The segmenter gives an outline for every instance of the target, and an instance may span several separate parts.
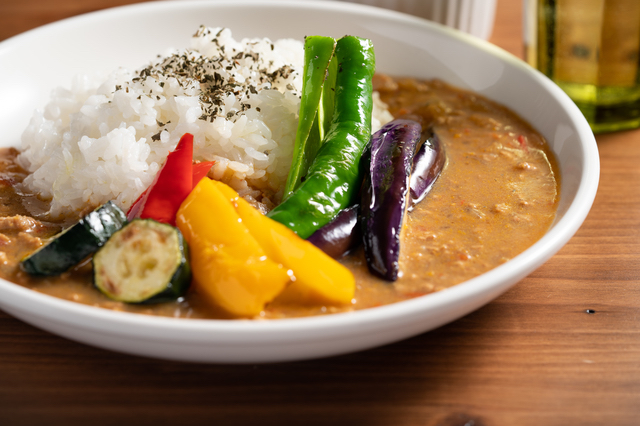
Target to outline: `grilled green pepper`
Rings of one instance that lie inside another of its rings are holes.
[[[371,135],[372,93],[372,79],[375,69],[375,59],[372,41],[352,36],[345,36],[337,41],[335,52],[336,67],[334,109],[330,126],[320,148],[309,169],[304,182],[279,205],[268,214],[271,218],[284,224],[303,238],[307,238],[316,230],[327,223],[344,208],[351,204],[359,189],[361,180],[360,159]]]
[[[299,119],[291,168],[287,180],[284,193],[286,197],[297,188],[305,177],[311,162],[317,153],[323,139],[325,130],[325,114],[328,109],[332,112],[332,98],[326,99],[324,88],[329,72],[330,64],[334,55],[336,40],[330,37],[318,36],[308,36],[305,40],[305,62],[303,74],[303,87],[300,105]],[[331,101],[330,109],[324,105],[327,101]]]

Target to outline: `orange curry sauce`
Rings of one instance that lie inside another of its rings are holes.
[[[427,198],[405,217],[400,261],[401,277],[393,284],[373,278],[368,272],[361,249],[340,260],[354,272],[357,285],[355,299],[348,306],[290,306],[274,300],[259,318],[275,318],[312,315],[354,310],[383,305],[431,293],[475,277],[513,258],[542,237],[554,220],[559,195],[559,178],[554,157],[542,137],[511,111],[476,94],[454,88],[440,81],[423,81],[412,79],[397,79],[377,74],[374,85],[394,116],[417,115],[434,128],[446,151],[447,161],[445,168]],[[204,305],[193,291],[180,301],[155,305],[130,305],[109,300],[92,286],[90,261],[58,277],[33,279],[19,269],[19,261],[67,224],[43,222],[33,218],[26,207],[34,200],[15,191],[27,173],[15,164],[16,149],[3,149],[0,155],[0,274],[9,280],[40,292],[77,302],[111,309],[155,315],[201,318],[230,318],[219,309]]]

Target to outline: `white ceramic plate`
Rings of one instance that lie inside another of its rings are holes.
[[[181,320],[115,312],[57,299],[0,280],[0,309],[37,327],[81,342],[113,350],[152,357],[191,361],[237,363],[287,361],[341,354],[382,345],[422,333],[456,319],[489,302],[544,263],[570,239],[586,217],[595,196],[599,175],[598,151],[591,130],[574,104],[549,80],[509,54],[485,42],[443,26],[390,11],[346,3],[324,2],[233,1],[207,2],[163,2],[142,4],[98,12],[47,25],[0,43],[0,126],[3,146],[17,146],[34,108],[44,105],[53,86],[68,86],[73,75],[124,66],[136,69],[170,47],[186,47],[190,36],[200,24],[231,27],[235,37],[302,38],[310,33],[338,37],[348,33],[373,39],[379,70],[390,74],[441,78],[457,86],[472,89],[502,103],[529,121],[547,138],[558,158],[562,175],[562,191],[557,220],[547,234],[527,251],[490,272],[441,292],[382,307],[351,313],[309,318],[268,321]]]

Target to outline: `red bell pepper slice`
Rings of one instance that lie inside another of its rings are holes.
[[[192,180],[193,184],[192,189],[196,186],[202,178],[206,176],[211,168],[215,163],[215,161],[210,161],[206,162],[197,163],[192,165]]]
[[[204,162],[193,165],[193,134],[185,133],[174,150],[170,152],[165,163],[158,173],[150,186],[133,204],[127,214],[128,221],[136,218],[148,218],[175,226],[175,219],[177,211],[184,200],[189,194],[197,182],[207,174],[215,162]]]

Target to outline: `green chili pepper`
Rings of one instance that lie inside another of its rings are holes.
[[[319,150],[309,169],[304,182],[279,205],[269,213],[269,217],[286,225],[303,238],[307,238],[316,230],[327,223],[341,210],[349,205],[358,192],[361,181],[360,160],[371,135],[372,91],[372,78],[375,68],[375,57],[371,41],[352,36],[345,36],[336,43],[335,55],[336,67],[334,109],[330,126]]]
[[[323,88],[327,77],[331,61],[335,50],[336,40],[330,37],[316,36],[308,36],[305,40],[305,63],[303,73],[303,84],[298,123],[292,163],[284,191],[285,197],[292,193],[300,184],[305,176],[312,161],[321,145],[325,130],[325,117],[327,110],[331,111],[333,107],[332,100],[325,97]],[[325,101],[331,101],[331,106],[324,106]]]
[[[337,61],[334,55],[327,70],[327,74],[322,91],[321,103],[318,112],[318,121],[323,124],[320,127],[320,136],[323,141],[330,126],[333,117],[335,97],[335,86],[337,70]]]

